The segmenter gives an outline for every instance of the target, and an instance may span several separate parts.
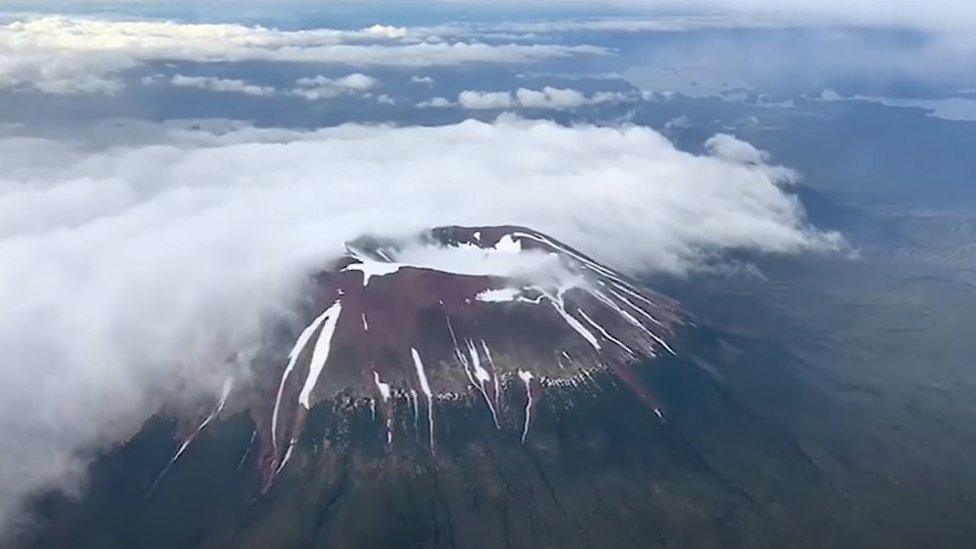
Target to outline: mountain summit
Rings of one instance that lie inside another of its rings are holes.
[[[501,430],[505,413],[519,415],[518,435],[522,441],[530,434],[533,407],[550,386],[585,388],[595,372],[607,372],[624,383],[662,420],[664,413],[659,399],[633,377],[634,364],[672,351],[668,343],[680,319],[673,301],[638,287],[625,276],[546,235],[523,227],[440,227],[414,237],[402,239],[362,238],[347,244],[347,253],[331,268],[316,275],[310,291],[306,325],[294,335],[293,342],[278,364],[267,367],[248,390],[262,396],[247,398],[261,448],[260,466],[265,490],[288,464],[297,441],[301,438],[311,409],[321,402],[347,398],[369,410],[384,426],[387,445],[396,446],[398,438],[412,431],[427,440],[432,453],[437,447],[437,406],[444,401],[465,401],[482,409],[484,420]],[[525,405],[512,411],[502,406],[503,387],[513,384],[521,389]],[[183,442],[190,441],[234,395],[226,393],[215,409]],[[399,425],[397,410],[408,410],[416,422]]]

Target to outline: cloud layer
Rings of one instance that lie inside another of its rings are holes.
[[[628,95],[617,92],[598,92],[588,96],[579,90],[546,86],[541,90],[535,90],[520,88],[514,92],[466,90],[459,93],[457,104],[466,109],[473,110],[495,110],[516,108],[567,110],[589,105],[628,100]],[[448,107],[454,104],[441,98],[435,98],[418,106],[429,107]]]
[[[288,92],[311,101],[337,97],[341,95],[366,92],[376,86],[377,82],[375,78],[361,73],[355,73],[339,78],[329,78],[321,75],[299,79],[296,83],[297,87]]]
[[[310,132],[242,127],[222,132],[167,130],[150,144],[104,146],[92,152],[79,143],[9,138],[0,141],[0,161],[6,167],[0,185],[0,343],[3,354],[0,391],[0,518],[12,519],[24,495],[38,488],[78,481],[90,450],[129,435],[163,403],[217,391],[227,370],[243,371],[261,338],[263,319],[287,313],[308,273],[340,253],[344,242],[365,233],[404,234],[441,224],[526,224],[549,233],[613,265],[634,272],[651,270],[682,273],[734,248],[778,253],[835,248],[840,240],[807,227],[799,204],[779,187],[781,172],[766,165],[764,156],[729,136],[721,137],[716,156],[695,156],[678,150],[661,135],[647,128],[562,127],[551,123],[504,119],[492,124],[472,121],[436,128],[344,126]]]
[[[246,95],[259,96],[269,96],[274,94],[276,90],[273,87],[254,85],[238,79],[230,79],[202,76],[187,76],[179,74],[173,76],[170,82],[173,86],[198,88],[218,92],[222,92],[241,93]]]
[[[936,31],[968,32],[976,23],[976,5],[952,0],[930,0],[926,2],[879,2],[875,0],[853,0],[845,2],[814,2],[806,0],[783,0],[775,2],[762,0],[636,0],[443,0],[444,3],[457,3],[505,5],[537,9],[548,7],[562,9],[581,5],[595,11],[601,8],[610,13],[619,13],[621,7],[633,15],[629,18],[613,17],[592,19],[534,22],[509,22],[479,25],[481,29],[512,32],[555,32],[581,30],[636,32],[641,31],[680,31],[704,28],[752,28],[762,26],[779,26],[847,25],[869,27],[896,27]]]
[[[423,67],[474,62],[525,63],[560,57],[609,53],[603,48],[584,45],[534,44],[492,44],[476,41],[448,41],[425,31],[377,25],[359,30],[318,29],[291,31],[231,24],[197,24],[162,21],[119,21],[49,16],[0,24],[0,88],[31,87],[47,93],[115,93],[125,85],[119,73],[150,61],[181,61],[203,63],[253,61],[310,62],[355,65]]]

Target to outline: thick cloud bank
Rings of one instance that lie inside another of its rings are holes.
[[[344,126],[309,132],[240,128],[220,133],[167,130],[153,143],[80,149],[80,145],[25,138],[0,140],[0,161],[5,167],[0,184],[0,344],[2,350],[0,396],[0,518],[11,520],[27,493],[45,486],[70,486],[79,479],[89,451],[130,434],[165,401],[218,391],[227,368],[243,369],[261,334],[261,319],[287,310],[308,272],[341,252],[343,242],[364,233],[405,233],[440,224],[525,224],[547,232],[615,266],[635,272],[649,270],[683,273],[730,249],[782,252],[835,248],[840,238],[807,227],[799,204],[778,186],[783,170],[767,166],[761,154],[697,156],[676,150],[669,141],[649,128],[562,127],[551,123],[504,119],[492,124],[471,121],[437,128]],[[716,151],[750,151],[725,135]]]

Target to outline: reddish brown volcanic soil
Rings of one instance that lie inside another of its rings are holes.
[[[267,489],[285,466],[315,404],[345,395],[366,403],[377,417],[385,418],[388,444],[396,444],[395,409],[409,408],[419,422],[418,429],[436,452],[437,434],[434,410],[440,402],[465,399],[485,410],[485,420],[502,428],[500,400],[504,387],[515,383],[525,394],[521,437],[530,436],[532,409],[550,386],[585,388],[594,372],[608,372],[632,390],[662,420],[665,413],[658,399],[633,377],[632,367],[671,350],[667,343],[680,319],[675,302],[634,285],[628,278],[546,235],[521,227],[440,227],[406,242],[363,238],[348,245],[348,253],[333,268],[315,276],[307,325],[293,334],[291,351],[281,357],[280,363],[247,386],[230,392],[230,406],[249,407],[260,439],[262,476]],[[206,425],[207,420],[185,440],[189,441]]]

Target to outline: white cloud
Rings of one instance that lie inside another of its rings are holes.
[[[231,62],[249,60],[317,62],[372,65],[427,66],[477,62],[525,63],[553,57],[610,53],[602,47],[554,45],[549,38],[539,39],[540,35],[573,31],[632,32],[678,32],[706,28],[779,28],[801,26],[848,25],[863,27],[904,27],[934,34],[903,61],[888,60],[890,64],[929,71],[958,71],[976,51],[976,42],[969,31],[976,23],[976,6],[943,0],[916,4],[861,2],[778,2],[713,0],[693,3],[656,2],[651,5],[637,0],[620,0],[620,4],[654,15],[546,21],[516,21],[487,24],[464,23],[410,28],[377,25],[359,30],[315,29],[293,31],[229,24],[197,24],[157,21],[85,19],[50,16],[10,21],[0,26],[0,87],[31,86],[48,93],[115,93],[124,85],[118,74],[148,61]],[[504,40],[507,36],[512,44],[485,44],[480,39]]]
[[[426,76],[421,77],[417,76],[411,76],[411,82],[429,85],[432,85],[434,82],[433,78]]]
[[[617,92],[598,92],[588,97],[583,93],[577,90],[556,88],[547,86],[540,91],[523,88],[519,88],[514,94],[507,92],[492,92],[469,90],[461,92],[458,97],[458,103],[464,108],[474,110],[499,110],[517,107],[543,109],[551,109],[564,110],[602,103],[624,101],[628,99],[627,95]]]
[[[330,78],[320,75],[313,77],[300,78],[296,82],[297,87],[289,91],[290,94],[302,97],[310,101],[333,98],[343,95],[366,92],[374,87],[377,83],[377,79],[361,73],[355,73],[339,78]]]
[[[173,76],[170,82],[172,85],[180,87],[192,87],[217,92],[225,92],[238,93],[255,96],[269,96],[275,94],[275,90],[273,87],[250,84],[244,81],[236,79],[228,79],[206,76],[187,76],[178,74]]]
[[[494,92],[467,90],[461,92],[458,96],[457,101],[459,105],[466,109],[476,110],[507,109],[513,107],[515,103],[510,92]]]
[[[409,37],[409,30],[404,27],[398,27],[377,24],[362,30],[362,32],[365,36],[389,39],[397,39]]]
[[[513,20],[490,23],[463,22],[428,28],[429,32],[458,38],[511,36],[510,40],[537,42],[568,39],[575,33],[673,33],[715,29],[798,29],[795,39],[784,40],[782,48],[753,48],[752,55],[743,56],[739,50],[744,43],[741,36],[732,37],[722,33],[698,33],[683,44],[677,58],[668,56],[674,53],[666,42],[647,50],[646,64],[653,66],[660,64],[696,67],[702,65],[727,74],[755,75],[761,67],[774,67],[773,75],[781,80],[797,79],[815,69],[823,74],[862,75],[882,70],[891,72],[896,79],[908,74],[921,79],[944,79],[952,86],[969,87],[973,85],[971,71],[966,71],[976,53],[976,3],[941,0],[930,2],[878,2],[871,0],[844,2],[794,0],[771,2],[767,0],[669,0],[649,2],[645,0],[611,0],[592,4],[587,7],[624,6],[631,15],[621,17],[619,10],[605,10],[617,14],[609,17],[544,20]],[[918,34],[910,39],[881,38],[863,33],[865,29],[890,29],[907,30]],[[808,53],[802,64],[795,64],[796,55],[790,45]],[[561,3],[530,1],[509,3],[522,7]],[[774,35],[767,34],[763,38],[774,39]]]
[[[747,164],[758,165],[762,164],[768,160],[768,153],[760,150],[748,143],[740,140],[731,135],[719,133],[708,139],[704,144],[706,149],[714,156],[735,162]]]
[[[770,166],[766,164],[769,160],[769,154],[765,151],[759,150],[749,143],[738,139],[732,135],[720,133],[709,138],[704,144],[706,150],[714,157],[735,163],[751,166],[758,166],[765,170],[771,177],[784,184],[794,183],[799,179],[799,175],[794,171],[786,167],[780,166]]]
[[[664,127],[665,130],[679,129],[683,129],[690,128],[692,125],[690,119],[686,116],[682,115],[682,116],[673,117],[668,119],[665,124]]]
[[[541,35],[561,33],[580,32],[632,33],[641,32],[681,32],[709,28],[729,28],[767,26],[778,26],[784,24],[775,20],[751,20],[726,14],[712,14],[703,15],[688,15],[658,14],[653,17],[637,16],[622,18],[565,19],[535,21],[507,21],[499,23],[453,23],[438,27],[431,27],[426,30],[445,36],[467,37],[472,36],[507,36],[513,39],[536,40]]]
[[[561,90],[549,87],[545,87],[543,91],[538,91],[520,88],[516,92],[516,98],[520,105],[527,108],[574,108],[586,104],[587,100],[584,94],[578,91],[570,89],[565,89]]]
[[[548,86],[538,91],[521,88],[516,91],[516,99],[521,106],[527,108],[571,109],[583,106],[611,102],[619,102],[627,99],[627,95],[617,92],[598,92],[589,97],[577,90],[556,88]]]
[[[338,86],[352,90],[361,91],[370,89],[376,85],[376,79],[358,72],[335,80],[334,83]]]
[[[437,96],[425,101],[420,102],[416,104],[416,108],[445,108],[457,105],[444,97]]]
[[[630,94],[616,92],[600,91],[594,93],[588,100],[590,104],[598,104],[602,103],[627,101],[635,98]],[[640,97],[639,91],[633,95]]]
[[[119,73],[151,61],[224,62],[257,61],[301,62],[422,67],[472,62],[527,63],[550,58],[589,54],[607,54],[607,49],[591,46],[570,46],[551,44],[489,44],[478,42],[447,41],[419,30],[375,26],[356,31],[321,29],[293,31],[229,24],[195,24],[174,22],[83,19],[50,16],[0,24],[0,88],[28,86],[50,93],[115,93],[124,85]]]

